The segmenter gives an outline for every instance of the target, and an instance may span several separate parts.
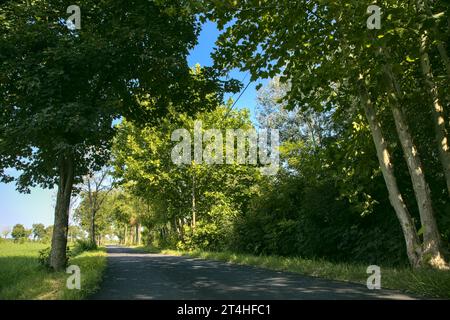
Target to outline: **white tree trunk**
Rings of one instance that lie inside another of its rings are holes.
[[[403,112],[400,105],[402,93],[400,86],[392,71],[392,67],[386,64],[385,72],[389,79],[392,90],[390,96],[391,103],[390,104],[397,132],[408,168],[410,175],[419,211],[423,234],[422,252],[423,256],[422,258],[423,262],[437,268],[448,268],[443,256],[441,246],[441,240],[433,210],[429,187],[426,181],[421,160],[419,156],[418,151],[413,142],[412,137]]]
[[[437,144],[438,144],[439,156],[444,172],[444,176],[447,187],[448,194],[450,195],[450,150],[448,140],[448,134],[445,121],[445,116],[444,107],[439,98],[439,91],[434,78],[433,72],[431,68],[430,58],[427,51],[428,35],[424,30],[420,37],[420,63],[425,80],[425,84],[428,94],[433,102],[432,110],[434,131]],[[438,48],[443,62],[447,69],[448,80],[450,80],[450,62],[444,47],[442,43],[438,43]],[[424,10],[425,6],[424,2],[420,1],[417,1],[418,11],[420,12]]]
[[[375,109],[367,91],[362,83],[360,90],[360,99],[361,105],[364,111],[370,127],[372,136],[376,149],[378,160],[389,195],[390,202],[394,209],[403,231],[408,258],[411,265],[416,268],[420,266],[421,260],[421,247],[416,228],[398,187],[397,180],[395,176],[390,154],[387,147],[387,143],[383,136],[381,126],[377,118]]]
[[[449,82],[450,80],[450,60],[445,47],[442,41],[438,40],[439,41],[436,41],[437,46],[442,62],[446,69]],[[429,5],[428,0],[418,0],[417,3],[417,9],[419,14],[421,13],[425,14],[428,18],[433,19],[433,13]],[[439,34],[439,32],[435,24],[432,25],[432,30],[435,35]],[[448,17],[449,29],[450,27],[450,16],[448,16]]]

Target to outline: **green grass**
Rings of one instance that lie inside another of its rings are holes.
[[[296,257],[290,258],[274,256],[258,256],[242,254],[238,254],[230,252],[208,252],[196,250],[188,252],[184,252],[172,250],[161,250],[162,253],[167,254],[188,256],[197,258],[222,261],[237,264],[255,266],[273,270],[292,272],[321,278],[365,284],[369,275],[366,272],[368,266],[355,264],[343,263],[333,263],[328,261],[322,260],[305,259]],[[450,299],[450,271],[441,271],[428,269],[420,270],[413,270],[409,268],[394,268],[381,266],[381,283],[383,289],[392,289],[420,296],[435,298],[439,298]],[[156,251],[153,247],[151,250]]]
[[[147,253],[161,253],[164,251],[169,251],[167,250],[162,250],[154,246],[149,245],[145,246],[139,245],[141,246],[126,246],[130,248],[131,248]]]
[[[28,242],[21,244],[17,244],[10,241],[2,241],[0,244],[0,299],[43,299],[47,300],[62,299],[82,299],[93,293],[97,290],[101,280],[103,271],[106,265],[106,254],[104,249],[82,253],[72,258],[69,263],[72,265],[78,265],[81,270],[81,290],[70,290],[66,288],[66,280],[71,275],[63,272],[52,272],[38,264],[38,257],[39,251],[49,246],[45,244]]]

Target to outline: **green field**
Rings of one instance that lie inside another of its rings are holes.
[[[106,253],[102,250],[84,252],[74,257],[70,260],[69,264],[79,266],[81,270],[81,290],[70,290],[66,288],[66,279],[71,275],[62,272],[56,273],[48,270],[39,264],[38,259],[39,251],[47,247],[47,244],[27,242],[22,244],[18,244],[8,241],[2,241],[0,244],[0,299],[36,299],[40,300],[69,299],[82,299],[93,293],[97,289],[101,279],[103,271],[106,265]]]

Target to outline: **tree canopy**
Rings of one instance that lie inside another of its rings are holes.
[[[2,107],[0,115],[0,172],[2,181],[7,183],[15,179],[4,171],[9,168],[16,168],[20,174],[15,180],[20,191],[27,191],[30,186],[52,187],[58,184],[59,190],[55,213],[55,229],[52,247],[52,266],[56,269],[63,267],[67,235],[68,209],[73,186],[84,175],[105,165],[110,156],[111,142],[115,132],[113,121],[123,118],[143,123],[154,121],[166,113],[169,102],[182,110],[210,107],[207,101],[220,100],[222,88],[237,88],[232,82],[219,82],[216,73],[207,70],[200,76],[193,75],[187,65],[186,59],[188,52],[196,43],[200,25],[194,15],[184,3],[177,1],[134,1],[84,1],[81,11],[83,24],[81,29],[71,30],[65,23],[66,9],[71,3],[67,1],[6,1],[1,6],[0,35],[0,103]]]

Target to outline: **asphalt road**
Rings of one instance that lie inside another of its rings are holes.
[[[112,246],[108,249],[108,263],[101,289],[90,299],[111,299],[115,300],[144,299],[160,299],[171,300],[175,299],[190,300],[216,299],[231,300],[271,299],[275,300],[326,299],[413,299],[412,297],[397,292],[381,290],[368,290],[366,286],[361,285],[315,278],[291,273],[272,271],[249,266],[236,265],[220,262],[157,254],[146,254],[133,249]]]

